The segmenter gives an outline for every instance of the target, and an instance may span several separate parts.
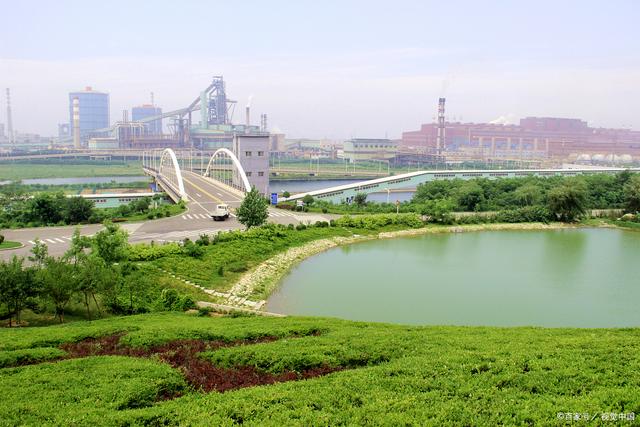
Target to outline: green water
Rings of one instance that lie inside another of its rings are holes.
[[[561,327],[599,327],[640,326],[640,233],[608,229],[579,229],[575,230],[485,232],[430,235],[417,237],[372,241],[336,248],[308,259],[292,270],[269,300],[266,310],[289,314],[339,317],[346,319],[432,325],[490,325],[500,326],[531,325]]]

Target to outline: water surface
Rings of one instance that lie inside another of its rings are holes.
[[[521,325],[593,327],[640,326],[640,233],[608,229],[578,229],[574,230],[447,233],[408,238],[372,241],[336,248],[306,260],[292,270],[268,302],[265,310],[298,315],[332,316],[356,320],[419,324],[489,325],[508,326]]]

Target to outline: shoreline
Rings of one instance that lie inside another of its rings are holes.
[[[277,288],[281,280],[295,266],[306,259],[325,251],[339,246],[380,239],[389,239],[403,237],[410,237],[431,234],[488,231],[522,231],[591,228],[619,228],[609,224],[591,225],[556,223],[545,224],[541,223],[500,223],[496,224],[483,224],[440,226],[430,226],[414,229],[408,229],[386,232],[369,235],[355,235],[348,237],[335,237],[313,241],[300,246],[291,248],[266,260],[244,275],[231,287],[229,293],[234,296],[256,301],[256,309],[260,309],[266,305],[268,299]]]

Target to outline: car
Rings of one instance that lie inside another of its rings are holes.
[[[214,221],[222,221],[226,220],[229,216],[230,215],[229,206],[226,204],[218,204],[215,208],[214,212],[210,214]]]

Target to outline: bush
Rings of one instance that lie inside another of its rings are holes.
[[[5,239],[4,235],[0,235],[0,244],[1,244],[3,243]]]
[[[389,214],[367,215],[361,215],[353,217],[347,215],[335,220],[334,225],[352,228],[372,229],[372,230],[384,227],[390,225],[401,225],[413,228],[418,228],[424,225],[418,214],[412,213],[408,213],[404,214]]]
[[[300,224],[296,225],[296,230],[301,231],[306,229],[308,227],[304,224],[302,223],[298,223]]]

